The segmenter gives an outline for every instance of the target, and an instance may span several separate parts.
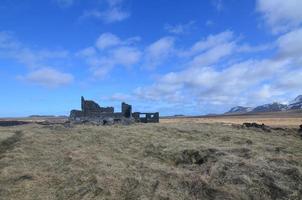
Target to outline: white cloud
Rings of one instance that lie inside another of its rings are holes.
[[[179,86],[177,85],[159,85],[159,83],[157,83],[153,85],[148,87],[140,87],[136,88],[133,94],[135,95],[132,95],[136,97],[139,99],[149,101],[165,102],[174,103],[179,103],[184,101],[184,96],[181,95],[179,90],[178,89]]]
[[[170,56],[174,49],[174,38],[170,37],[165,37],[163,38],[162,38],[148,46],[145,51],[145,67],[149,69],[153,69],[160,65],[166,59]]]
[[[108,8],[104,10],[101,10],[101,11],[97,9],[85,11],[81,18],[96,18],[101,20],[105,23],[110,23],[119,22],[124,20],[130,17],[130,12],[127,11],[122,8],[123,0],[107,0]]]
[[[195,23],[194,21],[191,21],[185,24],[181,24],[171,25],[169,24],[165,25],[164,29],[170,33],[175,34],[186,34],[190,32],[193,28]]]
[[[61,72],[51,68],[40,68],[42,69],[35,70],[24,76],[21,76],[17,77],[21,80],[22,80],[35,84],[50,88],[54,88],[70,84],[73,80],[74,79],[72,75],[70,74]]]
[[[286,58],[282,59],[250,59],[243,61],[228,64],[229,60],[244,53],[253,53],[273,48],[273,45],[267,45],[251,46],[247,44],[241,45],[239,39],[234,36],[233,32],[229,31],[225,31],[215,35],[211,35],[202,40],[198,41],[189,48],[181,53],[188,60],[181,67],[184,69],[177,72],[171,72],[163,75],[150,86],[142,87],[137,88],[134,93],[138,98],[155,101],[163,101],[172,103],[179,102],[186,104],[190,104],[194,103],[205,105],[218,105],[222,106],[238,104],[253,105],[276,98],[285,94],[284,90],[279,86],[284,79],[286,74],[291,68],[293,63],[292,60]],[[226,59],[223,68],[218,65],[222,59]]]
[[[275,96],[278,96],[284,94],[281,91],[275,90],[272,86],[268,84],[264,84],[264,85],[257,90],[258,91],[252,92],[252,94],[253,96],[258,99],[269,99]]]
[[[206,38],[197,42],[193,45],[192,50],[193,52],[197,52],[204,51],[211,48],[216,46],[220,44],[227,43],[232,40],[234,39],[234,35],[232,31],[225,31],[215,35],[210,35]]]
[[[123,41],[117,36],[111,33],[104,33],[100,35],[95,44],[98,49],[102,50],[113,47],[125,45],[123,46],[132,45],[133,45],[140,41],[140,37],[132,37],[127,39]]]
[[[92,64],[91,70],[94,76],[95,77],[101,79],[103,79],[108,76],[108,75],[112,69],[113,67],[113,65],[109,63],[109,64],[106,65],[105,60],[103,64],[101,61],[99,65],[95,65],[95,66]]]
[[[302,28],[300,28],[292,31],[279,37],[279,39],[277,40],[279,51],[279,56],[284,57],[298,57],[300,60],[302,56]]]
[[[130,16],[130,13],[123,11],[118,8],[113,8],[103,11],[95,10],[85,11],[82,17],[83,18],[89,18],[91,17],[96,18],[101,20],[105,23],[110,23],[122,21],[126,19]]]
[[[162,38],[148,46],[144,52],[142,63],[145,65],[148,63],[153,67],[163,66],[168,63],[170,58],[175,58],[172,62],[178,64],[178,71],[171,71],[165,74],[159,75],[152,84],[136,88],[132,94],[134,99],[138,99],[143,102],[156,102],[161,105],[180,105],[188,107],[207,107],[208,111],[219,112],[226,110],[232,106],[239,105],[254,106],[275,101],[285,101],[286,97],[296,95],[302,91],[301,86],[302,68],[298,65],[302,50],[299,45],[301,42],[301,30],[297,29],[279,37],[275,43],[269,44],[262,44],[254,46],[246,43],[242,44],[242,37],[238,37],[231,31],[226,31],[216,34],[210,35],[194,43],[190,47],[182,49],[177,49],[174,38],[168,37]],[[266,58],[261,54],[257,54],[259,51],[273,50],[269,52],[277,53],[270,58]]]
[[[224,4],[223,6],[222,0],[212,0],[212,4],[215,8],[217,11],[222,11],[224,8]]]
[[[114,93],[113,95],[108,98],[109,97],[103,97],[104,100],[114,101],[123,102],[133,100],[132,96],[120,93]]]
[[[78,56],[86,58],[96,56],[97,52],[97,50],[93,47],[88,47],[84,49],[83,49],[76,53],[76,56]]]
[[[300,0],[257,0],[257,7],[258,11],[263,13],[266,22],[271,28],[273,33],[278,33],[287,31],[291,29],[299,26],[302,22],[302,14],[301,10],[302,6],[302,1]]]
[[[101,35],[97,40],[96,45],[99,49],[103,49],[121,44],[121,42],[120,38],[113,34],[109,33],[105,33]]]
[[[239,53],[251,53],[263,51],[273,48],[271,44],[266,44],[262,45],[254,46],[247,44],[240,44],[241,38],[235,36],[233,32],[228,30],[217,34],[212,34],[203,39],[200,40],[194,43],[192,47],[187,50],[182,51],[178,51],[178,54],[182,56],[188,57],[192,60],[190,66],[201,67],[208,66],[214,64],[231,55],[234,57]]]
[[[270,98],[278,94],[277,91],[271,96],[260,95],[253,90],[263,90],[262,95],[265,91],[262,87],[262,82],[274,80],[277,76],[279,81],[286,70],[285,70],[289,63],[287,59],[272,60],[268,59],[256,60],[251,59],[240,62],[228,62],[233,58],[244,53],[253,53],[273,48],[269,45],[252,46],[247,44],[241,45],[239,39],[230,31],[225,31],[215,35],[211,35],[201,40],[196,42],[189,49],[180,51],[175,48],[174,43],[167,43],[162,39],[150,45],[152,52],[156,52],[153,57],[156,62],[161,61],[159,64],[162,64],[162,56],[165,58],[165,53],[170,52],[170,56],[175,56],[175,62],[182,58],[186,60],[180,67],[184,69],[177,72],[171,72],[161,76],[155,83],[149,86],[136,88],[134,95],[141,99],[154,101],[190,104],[194,103],[218,105],[231,104],[237,102],[246,102],[251,100],[250,96],[259,97],[258,99],[253,99],[252,103],[260,102],[266,98]],[[225,60],[223,69],[219,64],[222,59],[226,59]],[[150,52],[145,55],[152,55]]]
[[[225,31],[214,35],[211,35],[196,42],[189,48],[187,50],[177,51],[177,54],[182,57],[186,57],[191,60],[189,66],[202,67],[208,66],[218,62],[222,59],[238,51],[242,46],[237,44],[237,40],[234,35],[232,31]],[[249,47],[252,48],[254,47]]]
[[[156,83],[151,86],[137,89],[135,93],[138,97],[143,99],[158,100],[158,101],[163,99],[169,102],[184,101],[184,98],[194,100],[200,103],[217,104],[225,104],[229,105],[237,103],[243,99],[253,104],[256,104],[281,93],[277,88],[274,94],[268,95],[264,95],[268,88],[262,88],[262,82],[267,81],[272,82],[273,79],[282,80],[284,75],[284,71],[288,65],[288,61],[256,60],[250,60],[232,65],[223,70],[216,69],[212,67],[191,67],[179,72],[171,72],[161,77]],[[258,99],[250,99],[250,95],[256,93],[254,92],[260,90],[257,94]],[[273,88],[275,86],[269,86]]]
[[[141,52],[137,49],[133,47],[121,47],[112,51],[112,59],[114,59],[116,63],[124,66],[129,66],[133,65],[139,61],[141,56]]]
[[[200,54],[194,57],[191,64],[193,66],[198,66],[202,67],[203,66],[207,66],[213,64],[217,62],[223,58],[231,54],[235,51],[236,45],[234,42],[229,42],[231,43],[223,43],[216,46],[203,53]]]
[[[38,50],[27,47],[16,39],[13,35],[12,33],[6,32],[0,32],[0,57],[3,57],[12,59],[24,65],[29,68],[36,68],[48,66],[50,62],[54,59],[65,59],[69,57],[69,52],[65,50],[58,50],[38,49]]]
[[[263,44],[256,46],[252,46],[248,44],[243,44],[239,46],[237,46],[236,51],[239,52],[248,53],[255,52],[259,52],[269,50],[274,48],[276,46],[273,44]]]
[[[211,20],[207,20],[205,24],[205,25],[209,27],[214,25],[214,22]]]
[[[108,76],[111,71],[116,67],[124,67],[129,68],[139,62],[142,55],[141,51],[136,47],[135,48],[134,44],[141,39],[138,37],[134,37],[123,40],[117,36],[111,33],[104,33],[98,38],[96,42],[95,47],[93,46],[86,48],[78,52],[77,55],[83,58],[88,63],[90,67],[90,71],[92,72],[95,77],[103,79]]]
[[[70,55],[69,51],[63,50],[33,49],[26,46],[22,43],[17,40],[11,33],[7,32],[0,32],[0,57],[11,59],[19,63],[31,71],[30,73],[24,76],[19,76],[19,80],[24,80],[40,85],[48,87],[58,87],[72,82],[73,78],[72,74],[63,73],[56,70],[52,65],[52,63],[57,62],[61,60],[66,60]]]
[[[12,33],[10,32],[4,31],[0,31],[0,49],[16,49],[20,47],[20,43],[14,38]]]
[[[130,16],[130,13],[127,12],[120,9],[121,8],[113,7],[115,8],[111,8],[101,13],[100,18],[106,23],[110,23],[122,21],[126,19]]]
[[[106,0],[110,7],[118,6],[125,0]]]
[[[284,74],[281,79],[279,79],[275,85],[275,87],[276,89],[288,92],[298,92],[302,92],[302,87],[301,89],[302,81],[302,70],[300,69],[295,69],[295,70],[284,73]],[[301,93],[297,93],[299,94]]]

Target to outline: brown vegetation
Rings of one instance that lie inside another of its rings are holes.
[[[267,132],[261,129],[245,128],[241,126],[231,125],[179,122],[162,124],[137,124],[129,126],[99,126],[79,125],[68,127],[59,124],[47,125],[34,124],[11,127],[0,127],[0,199],[299,199],[302,194],[302,141],[296,129],[274,130]]]
[[[227,115],[208,116],[194,117],[181,117],[167,118],[161,119],[161,123],[178,123],[178,122],[182,123],[186,122],[193,123],[215,123],[238,124],[242,124],[248,122],[253,123],[253,122],[270,126],[277,127],[283,127],[298,128],[302,123],[302,110],[296,111],[283,112],[267,113],[255,113],[249,114]]]

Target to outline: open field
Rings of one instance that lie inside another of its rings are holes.
[[[250,129],[235,125],[230,125],[219,123],[206,124],[199,121],[183,120],[178,119],[169,123],[151,124],[136,124],[129,126],[101,126],[56,124],[48,125],[31,124],[9,127],[0,127],[0,199],[74,199],[212,199],[301,199],[302,193],[302,141],[296,129],[273,130],[269,132],[258,129]]]
[[[210,123],[215,123],[238,124],[242,124],[246,122],[255,122],[260,124],[265,123],[263,124],[268,125],[274,127],[288,127],[295,128],[300,127],[298,126],[302,124],[302,113],[301,109],[296,111],[286,112],[264,113],[259,113],[257,114],[253,113],[249,114],[227,115],[208,116],[192,117],[187,117],[167,118],[161,119],[161,123],[175,123],[179,122]]]

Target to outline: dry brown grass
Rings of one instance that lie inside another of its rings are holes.
[[[175,122],[156,124],[137,124],[129,126],[96,126],[80,125],[69,127],[61,125],[54,125],[44,126],[35,124],[12,127],[0,127],[0,199],[90,199],[260,199],[300,199],[302,195],[302,140],[294,130],[265,132],[261,130],[242,128],[238,126],[224,125],[219,123],[205,124],[183,120]]]
[[[276,127],[286,127],[295,128],[300,127],[298,126],[302,124],[302,112],[301,112],[295,111],[297,112],[289,112],[267,113],[256,114],[244,115],[224,115],[216,116],[202,117],[180,118],[182,117],[176,118],[172,118],[160,119],[161,123],[176,123],[180,122],[181,123],[185,122],[192,123],[215,123],[238,124],[242,124],[246,122],[251,122],[249,123],[255,122],[260,124],[264,123],[266,125]]]

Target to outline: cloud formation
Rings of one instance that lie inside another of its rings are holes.
[[[50,68],[42,68],[30,72],[27,74],[23,76],[18,76],[18,79],[34,84],[49,88],[55,88],[66,85],[70,84],[74,79],[72,75],[68,73],[64,73],[54,69]]]
[[[257,0],[257,10],[263,14],[264,19],[268,25],[271,29],[273,33],[282,33],[294,29],[292,28],[297,28],[302,22],[302,14],[301,10],[302,6],[302,1],[300,0]]]
[[[177,50],[174,43],[174,53],[173,57],[177,59],[186,58],[187,61],[182,63],[183,70],[177,71],[172,71],[157,78],[153,84],[145,87],[139,87],[132,92],[138,99],[169,103],[174,104],[208,106],[213,108],[221,106],[248,105],[255,105],[272,101],[284,101],[286,95],[299,92],[302,92],[301,86],[301,79],[302,69],[298,67],[297,62],[301,60],[301,55],[300,46],[295,44],[300,44],[301,34],[299,29],[280,36],[276,41],[277,45],[268,45],[252,46],[245,43],[241,44],[242,39],[229,30],[213,35],[207,37],[196,42],[190,47],[184,50]],[[271,48],[276,48],[277,55],[270,58],[253,59],[253,55],[261,51],[271,50]],[[240,59],[244,54],[248,54],[249,59]],[[182,55],[177,58],[176,55]]]
[[[212,0],[212,4],[215,8],[217,11],[222,11],[224,8],[224,4],[223,6],[222,0]]]
[[[105,33],[101,35],[100,36],[97,40],[96,45],[96,47],[102,50],[103,49],[105,49],[109,47],[116,46],[121,44],[121,42],[120,38],[114,35],[114,34],[109,33]]]
[[[84,59],[89,66],[92,73],[94,77],[102,79],[108,76],[111,71],[115,68],[120,66],[121,67],[129,68],[136,64],[140,61],[141,56],[141,52],[134,44],[141,39],[138,37],[134,37],[123,40],[117,36],[111,33],[105,33],[100,35],[95,44],[95,45],[88,47],[78,52],[77,55]]]
[[[279,56],[281,57],[285,57],[296,58],[302,61],[302,28],[301,28],[294,30],[283,35],[277,40],[277,42],[279,50]]]
[[[124,0],[107,0],[107,8],[103,10],[95,9],[90,10],[86,10],[81,17],[82,18],[94,18],[102,20],[103,22],[108,24],[110,23],[119,22],[124,20],[130,17],[130,12],[125,10],[123,7]]]
[[[3,31],[0,34],[0,57],[11,59],[20,64],[26,69],[30,71],[28,75],[22,76],[18,75],[18,79],[20,79],[37,84],[48,87],[56,87],[67,84],[72,82],[73,78],[71,74],[61,72],[53,66],[52,67],[52,62],[55,61],[67,59],[69,56],[69,51],[64,50],[33,49],[26,46],[21,42],[16,39],[12,33]]]
[[[169,33],[178,35],[179,34],[187,34],[191,32],[191,31],[194,27],[195,22],[193,21],[191,21],[185,24],[178,24],[174,25],[168,24],[165,25],[164,29],[169,32]]]
[[[174,38],[172,37],[164,37],[158,40],[146,47],[144,55],[144,64],[145,68],[150,69],[154,69],[164,62],[173,52],[174,50]]]

